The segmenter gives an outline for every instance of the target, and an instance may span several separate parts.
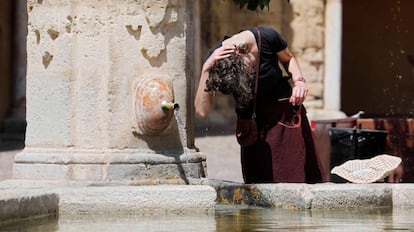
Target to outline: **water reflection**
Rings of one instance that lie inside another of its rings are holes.
[[[114,214],[61,214],[58,219],[54,217],[39,218],[1,228],[0,231],[88,231],[92,232],[97,231],[101,232],[110,231],[214,231],[327,231],[411,231],[414,226],[412,219],[414,209],[392,209],[388,208],[356,210],[301,210],[275,209],[228,207],[221,206],[213,213],[204,213],[189,215],[150,215],[124,214],[120,213]]]
[[[380,209],[350,210],[293,210],[271,209],[252,209],[236,211],[223,212],[216,214],[217,231],[353,231],[383,231],[406,230],[411,231],[414,226],[410,219],[414,213],[414,209],[397,210],[393,210],[389,208],[384,208]]]

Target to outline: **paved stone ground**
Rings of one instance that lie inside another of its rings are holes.
[[[212,136],[196,137],[195,141],[195,145],[199,148],[202,153],[206,155],[207,163],[207,177],[210,179],[219,179],[223,180],[239,182],[243,182],[241,170],[240,157],[240,148],[238,144],[234,135],[223,135],[219,136]]]
[[[225,119],[221,115],[214,111],[205,119],[201,119],[196,117],[195,122],[196,127],[195,132],[195,144],[206,157],[207,161],[207,178],[214,179],[238,182],[243,182],[240,159],[240,147],[235,136],[235,119],[227,119],[234,117],[234,113],[231,111]]]

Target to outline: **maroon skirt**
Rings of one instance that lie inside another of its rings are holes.
[[[277,101],[261,107],[257,114],[257,122],[259,138],[257,142],[251,146],[241,147],[241,160],[243,176],[245,183],[311,183],[324,182],[323,178],[322,167],[316,154],[311,129],[306,114],[304,106],[294,107],[286,100],[284,101]]]

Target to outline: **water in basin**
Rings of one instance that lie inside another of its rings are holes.
[[[95,213],[91,214],[64,214],[27,220],[14,225],[10,225],[0,228],[0,231],[81,231],[87,232],[124,231],[201,231],[221,231],[225,232],[232,231],[412,231],[414,224],[412,220],[414,209],[399,209],[385,208],[350,210],[308,210],[264,208],[225,206],[218,206],[215,212],[210,212],[187,214],[149,214],[151,215],[127,213],[99,214]]]

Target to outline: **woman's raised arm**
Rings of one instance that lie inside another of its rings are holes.
[[[205,92],[206,86],[206,82],[209,76],[209,71],[215,61],[229,57],[231,53],[235,51],[235,46],[222,46],[217,48],[204,63],[202,68],[198,86],[196,94],[194,103],[195,109],[196,114],[201,117],[206,117],[213,107],[214,99],[214,92]]]

